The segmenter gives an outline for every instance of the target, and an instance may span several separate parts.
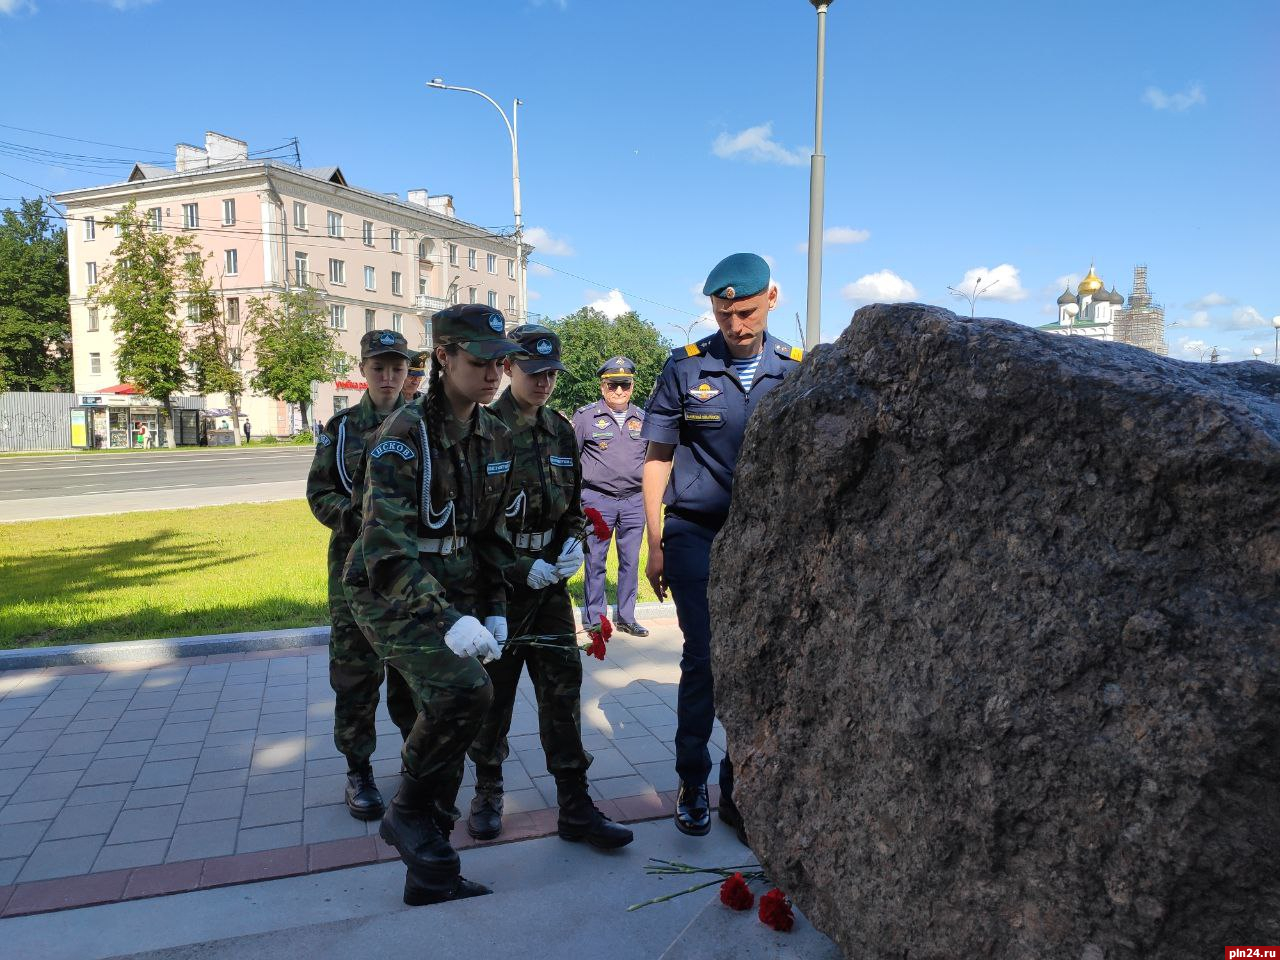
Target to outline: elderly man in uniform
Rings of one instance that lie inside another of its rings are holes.
[[[671,352],[649,401],[642,436],[649,441],[643,472],[643,497],[649,533],[647,576],[660,599],[670,588],[684,640],[677,708],[676,767],[680,782],[674,820],[680,832],[703,836],[711,830],[707,781],[712,767],[708,747],[715,716],[707,590],[712,542],[729,511],[734,471],[746,424],[757,403],[802,360],[802,351],[778,340],[766,331],[768,313],[776,306],[778,293],[766,262],[756,254],[738,253],[723,259],[709,274],[702,293],[708,295],[719,332]],[[733,767],[728,753],[721,762],[719,815],[746,844],[745,828],[733,800]]]
[[[417,396],[422,387],[426,371],[430,358],[430,352],[419,352],[410,359],[404,383],[401,392],[401,397],[404,403],[409,403]]]
[[[597,509],[615,535],[618,558],[617,597],[614,612],[616,629],[642,638],[650,632],[636,621],[635,608],[638,590],[638,555],[646,519],[641,493],[642,473],[647,444],[641,435],[645,412],[630,403],[635,383],[635,364],[625,356],[614,356],[599,368],[602,399],[579,408],[572,417],[582,463],[583,478],[582,507]],[[589,538],[584,574],[585,594],[585,623],[596,623],[607,612],[606,561],[610,543]]]

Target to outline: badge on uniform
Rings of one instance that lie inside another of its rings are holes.
[[[326,447],[331,445],[332,441],[328,435],[324,433],[321,433],[317,441],[317,445],[321,447]]]
[[[395,338],[393,334],[385,331],[380,338],[380,343],[385,346],[389,346],[395,344]]]
[[[604,429],[609,426],[610,420],[604,417],[596,418],[595,424],[597,428]]]
[[[642,427],[641,421],[637,418],[631,418],[626,425],[627,429],[634,432],[639,431]]]
[[[500,315],[496,314],[492,314],[489,318],[488,322],[490,329],[496,333],[500,333],[503,332],[504,324]]]
[[[573,465],[573,459],[570,457],[562,457],[553,455],[549,457],[549,461],[552,466],[565,467],[571,468]]]
[[[503,474],[509,472],[511,464],[510,460],[490,462],[486,468],[487,474],[491,476]]]
[[[721,394],[721,390],[712,387],[706,383],[701,383],[696,387],[688,390],[689,395],[703,402],[705,402]]]
[[[708,425],[721,423],[723,420],[723,415],[718,412],[711,412],[707,413],[689,413],[685,415],[685,420],[691,423]]]
[[[537,342],[535,350],[539,353],[538,354],[545,356],[550,354],[553,349],[552,343],[546,339],[542,339]]]
[[[396,454],[406,461],[412,460],[415,456],[414,451],[401,441],[397,440],[385,440],[377,445],[370,453],[371,459],[377,459],[388,453]]]

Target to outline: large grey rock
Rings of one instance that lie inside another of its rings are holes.
[[[861,309],[836,344],[820,349],[762,405],[746,433],[730,518],[713,552],[711,594],[718,707],[738,769],[738,795],[756,851],[773,878],[851,958],[1204,958],[1228,944],[1280,944],[1280,369],[1256,362],[1214,366],[1182,363],[1126,346],[1054,337],[999,320],[965,320],[938,308],[899,304]]]

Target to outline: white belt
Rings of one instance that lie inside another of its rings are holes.
[[[515,538],[515,546],[520,549],[533,550],[540,550],[552,542],[554,535],[554,528],[540,533],[520,533]]]
[[[418,543],[418,549],[419,553],[447,555],[455,553],[467,545],[467,536],[454,536],[437,539],[419,538]]]

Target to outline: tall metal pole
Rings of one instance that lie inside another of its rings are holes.
[[[822,144],[825,66],[825,26],[826,16],[831,0],[811,0],[817,11],[817,60],[814,152],[811,158],[806,329],[806,348],[811,349],[821,340],[821,288],[825,162]]]

